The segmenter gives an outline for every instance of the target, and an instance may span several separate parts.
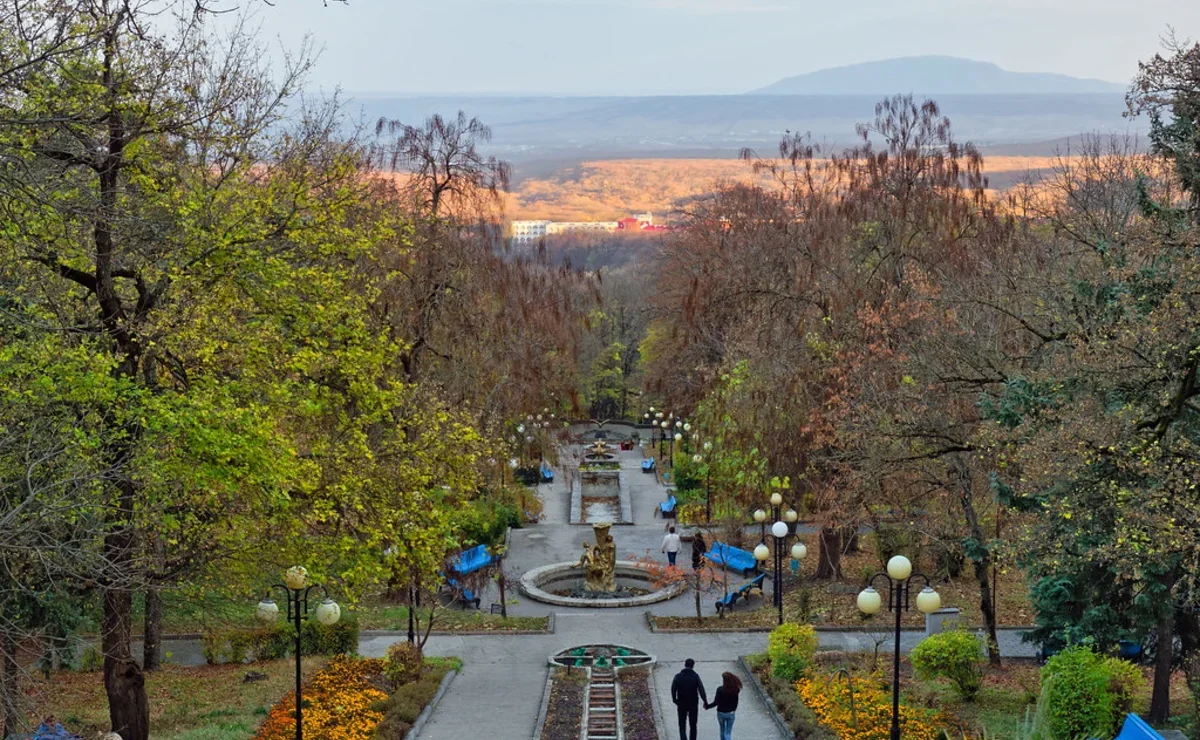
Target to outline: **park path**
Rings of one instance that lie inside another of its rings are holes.
[[[458,740],[483,736],[499,740],[532,739],[545,685],[549,656],[563,649],[590,643],[620,643],[656,655],[655,682],[667,740],[675,738],[676,720],[669,693],[671,679],[689,656],[697,661],[697,669],[711,692],[718,685],[721,671],[730,670],[746,679],[737,664],[738,656],[765,651],[766,633],[651,633],[645,619],[645,609],[564,609],[521,598],[514,590],[509,592],[510,613],[517,615],[555,614],[555,634],[523,635],[433,635],[426,646],[430,655],[459,656],[465,663],[419,736],[419,740]],[[548,563],[577,560],[583,543],[593,538],[590,526],[569,525],[569,492],[560,474],[553,484],[540,486],[539,493],[544,502],[544,517],[539,523],[511,533],[511,544],[505,570],[512,576]],[[636,451],[620,453],[622,468],[630,485],[635,525],[613,527],[619,558],[659,557],[665,522],[654,515],[657,504],[666,497],[665,488],[640,470],[641,453]],[[781,738],[759,697],[749,686],[743,693],[735,725],[735,736],[742,740]],[[882,635],[858,631],[819,631],[821,648],[856,652],[874,650]],[[192,665],[204,663],[199,640],[167,640],[163,647],[173,662]],[[388,646],[405,638],[397,632],[362,632],[359,653],[369,657],[383,657]],[[1018,630],[1003,630],[999,636],[1002,655],[1032,657],[1033,647],[1021,643]],[[683,596],[650,607],[659,615],[694,615],[693,599]],[[716,738],[716,721],[712,711],[701,714],[700,738]],[[901,650],[906,653],[924,637],[923,631],[902,632]],[[484,607],[499,598],[493,585],[482,594]],[[891,652],[891,639],[878,646],[882,654]],[[705,600],[706,613],[711,613],[711,601]],[[680,558],[691,556],[686,546]]]
[[[670,682],[687,657],[697,660],[696,668],[711,693],[719,683],[722,670],[745,676],[737,665],[738,656],[765,650],[766,635],[761,633],[731,633],[718,635],[650,633],[642,609],[564,609],[522,599],[511,614],[555,614],[555,635],[504,636],[432,636],[426,650],[433,655],[456,655],[464,659],[464,669],[454,680],[421,733],[418,740],[456,740],[483,735],[500,740],[532,739],[546,682],[549,656],[563,649],[589,643],[619,643],[640,649],[657,657],[654,675],[660,712],[669,738],[674,738],[677,717],[670,699]],[[583,543],[592,539],[591,527],[568,524],[570,495],[561,474],[553,484],[540,488],[545,508],[541,523],[513,532],[506,567],[514,576],[537,566],[578,559]],[[654,476],[640,472],[641,454],[636,451],[620,453],[621,464],[629,484],[635,524],[612,528],[620,559],[658,556],[666,522],[653,516],[657,505],[667,495]],[[744,692],[737,717],[737,736],[746,740],[778,740],[782,736],[756,694],[751,690]],[[365,655],[380,655],[396,637],[363,640],[359,650]],[[700,738],[717,737],[715,713],[710,711],[700,715]],[[655,607],[671,605],[665,613],[688,613],[690,599],[678,598]],[[499,595],[484,593],[485,604]]]

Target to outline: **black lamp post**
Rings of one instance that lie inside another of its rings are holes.
[[[753,513],[754,520],[760,524],[760,544],[755,548],[754,555],[760,563],[765,562],[768,557],[773,557],[773,589],[772,602],[778,612],[778,624],[783,625],[783,576],[782,572],[787,537],[791,534],[798,515],[792,508],[781,514],[782,496],[779,492],[773,492],[770,499],[775,521],[771,526],[771,533],[775,540],[773,554],[766,544],[766,528],[767,512],[760,508]],[[793,559],[800,560],[806,555],[806,547],[801,543],[796,543],[791,552]]]
[[[712,520],[711,501],[711,488],[710,483],[712,463],[712,458],[711,454],[712,446],[712,441],[705,440],[703,444],[704,452],[706,456],[705,461],[705,505],[706,523],[711,524]]]
[[[924,586],[915,599],[918,610],[925,614],[931,614],[941,607],[940,595],[932,589],[930,579],[923,574],[914,573],[911,561],[903,555],[895,555],[888,561],[885,572],[877,573],[869,579],[867,587],[857,596],[857,607],[866,615],[878,614],[882,605],[882,596],[872,585],[880,578],[887,580],[888,598],[888,609],[895,613],[895,636],[893,660],[893,701],[890,740],[900,740],[899,713],[899,680],[901,613],[908,610],[912,579],[922,579]]]
[[[303,740],[302,709],[301,642],[302,619],[308,618],[309,594],[314,588],[320,588],[325,597],[315,609],[314,615],[321,624],[330,625],[338,623],[341,613],[340,606],[329,598],[327,589],[321,585],[309,583],[306,569],[301,566],[295,566],[285,571],[283,584],[274,584],[270,589],[281,589],[285,594],[287,620],[292,623],[295,633],[295,660],[296,740]],[[275,623],[280,611],[277,605],[269,596],[265,596],[256,607],[256,618],[265,623]]]

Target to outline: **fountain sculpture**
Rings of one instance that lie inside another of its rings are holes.
[[[577,565],[584,567],[586,591],[610,593],[617,591],[616,578],[616,552],[615,543],[610,532],[611,522],[593,523],[596,544],[584,543],[584,552]]]

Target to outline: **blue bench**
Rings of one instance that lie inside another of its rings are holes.
[[[676,514],[676,509],[677,503],[675,495],[672,493],[667,500],[659,504],[659,510],[663,518],[675,518]]]
[[[738,599],[740,598],[744,601],[748,600],[750,591],[756,589],[761,592],[766,574],[761,572],[758,576],[742,584],[717,601],[716,606],[718,614],[722,614],[723,610],[732,608]]]
[[[547,464],[543,463],[541,466],[541,478],[543,482],[552,483],[554,479],[554,474],[551,468]]]
[[[449,564],[449,569],[458,575],[466,575],[491,565],[499,560],[496,556],[488,552],[486,545],[481,544],[463,551],[456,556]]]
[[[450,588],[454,599],[461,600],[464,606],[469,604],[478,609],[481,603],[481,598],[470,589],[462,585],[459,581],[452,577],[446,577],[446,583]]]
[[[481,601],[479,596],[460,582],[459,578],[487,567],[499,561],[499,558],[488,551],[486,545],[481,544],[463,551],[448,562],[448,572],[443,574],[446,579],[446,583],[456,600],[461,600],[464,605],[473,604],[475,608],[479,608]]]
[[[1163,736],[1152,728],[1136,714],[1130,713],[1126,717],[1120,732],[1114,740],[1163,740]]]
[[[750,552],[716,541],[705,554],[704,557],[716,564],[731,570],[737,571],[748,577],[758,571],[758,562]]]
[[[653,458],[645,458],[641,463],[641,468],[643,473],[650,473],[654,472],[655,464]]]

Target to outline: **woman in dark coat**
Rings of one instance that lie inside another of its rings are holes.
[[[732,740],[732,728],[738,703],[738,697],[743,684],[735,674],[725,671],[722,675],[722,685],[717,688],[713,702],[705,704],[705,710],[716,706],[720,740]]]
[[[699,570],[703,563],[702,556],[706,553],[707,549],[702,533],[697,531],[692,540],[692,565],[694,570]]]

